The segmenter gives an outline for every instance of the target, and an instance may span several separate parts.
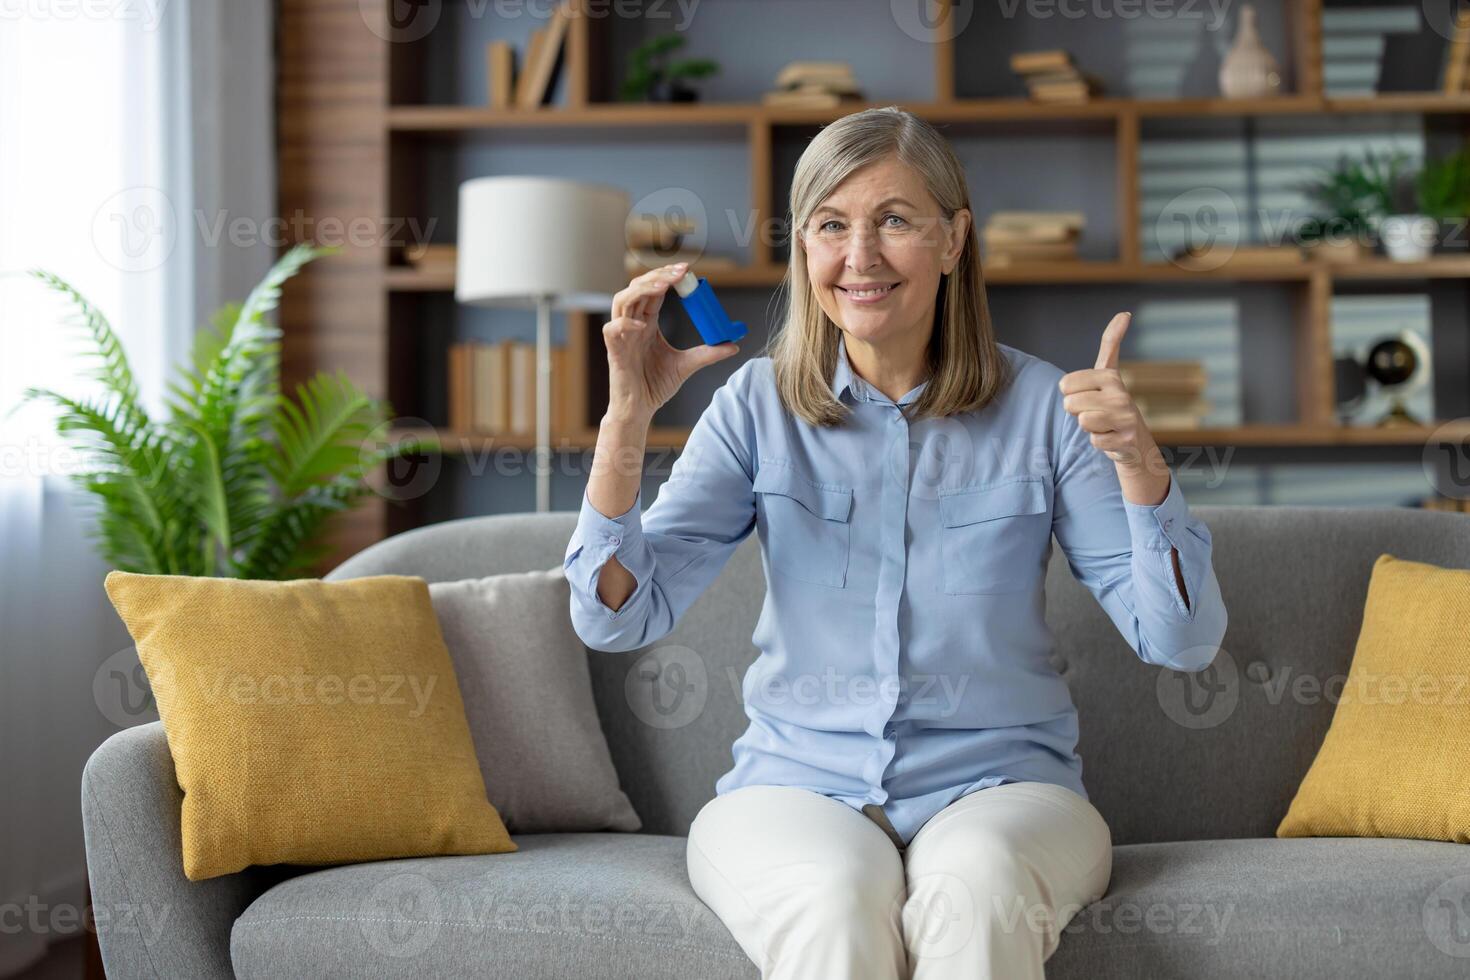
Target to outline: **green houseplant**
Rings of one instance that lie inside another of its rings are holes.
[[[408,440],[392,445],[383,436],[391,410],[386,403],[370,398],[344,377],[320,373],[296,388],[294,402],[279,392],[279,329],[265,319],[278,305],[282,284],[314,258],[333,251],[302,243],[282,256],[244,302],[225,305],[195,337],[189,361],[168,386],[167,419],[152,419],[140,403],[139,391],[124,351],[106,318],[67,282],[41,269],[30,274],[71,301],[92,344],[93,376],[101,382],[105,393],[96,399],[75,398],[47,389],[27,388],[23,400],[47,400],[59,408],[57,429],[65,438],[83,443],[95,465],[72,477],[98,504],[95,534],[101,554],[116,568],[134,572],[268,579],[305,574],[326,550],[311,540],[324,519],[372,491],[366,478],[381,464],[399,456],[438,449],[432,440]]]
[[[1331,257],[1331,250],[1340,252],[1339,258],[1357,258],[1366,243],[1373,241],[1383,218],[1399,211],[1403,196],[1405,155],[1398,150],[1384,157],[1369,149],[1360,160],[1343,153],[1332,169],[1323,168],[1317,177],[1298,188],[1321,210],[1297,227],[1297,238],[1308,247],[1320,247],[1323,257]]]
[[[1416,187],[1420,214],[1436,222],[1441,233],[1439,240],[1442,246],[1452,242],[1456,250],[1465,250],[1465,219],[1470,216],[1470,147],[1462,145],[1457,151],[1426,163],[1417,178]]]
[[[1470,215],[1470,148],[1463,146],[1453,153],[1427,163],[1417,177],[1417,192],[1420,213],[1439,219],[1457,219]]]
[[[698,101],[698,91],[684,84],[684,80],[703,78],[718,72],[719,64],[709,59],[689,59],[668,63],[668,55],[685,44],[686,39],[681,35],[672,33],[653,38],[636,48],[632,54],[631,62],[620,92],[622,101],[678,102]]]

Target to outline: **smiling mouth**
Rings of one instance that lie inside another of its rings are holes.
[[[876,298],[887,294],[898,288],[902,283],[893,283],[886,286],[861,289],[852,289],[838,285],[835,288],[855,298]]]

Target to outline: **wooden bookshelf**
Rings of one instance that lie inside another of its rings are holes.
[[[695,126],[764,127],[821,125],[864,108],[897,105],[936,123],[974,123],[1053,120],[1062,123],[1086,120],[1116,120],[1127,117],[1174,118],[1269,116],[1273,115],[1470,114],[1470,96],[1451,96],[1435,93],[1390,93],[1347,98],[1289,96],[1255,99],[1148,100],[1104,97],[1083,103],[1041,103],[1021,98],[987,99],[957,99],[946,103],[905,101],[855,102],[836,109],[781,109],[753,103],[643,105],[614,103],[574,109],[550,106],[533,109],[494,109],[482,106],[400,106],[387,109],[388,127],[396,133],[449,134],[513,128],[556,128],[677,129]]]
[[[934,100],[872,101],[831,110],[774,109],[757,103],[629,104],[613,102],[603,86],[610,38],[595,18],[574,17],[567,40],[563,105],[519,109],[423,104],[415,83],[429,67],[418,45],[388,42],[387,3],[342,4],[341,0],[300,0],[281,9],[279,109],[280,213],[317,219],[394,214],[421,217],[424,149],[435,144],[535,131],[656,132],[659,139],[701,139],[731,129],[746,140],[751,178],[749,205],[757,228],[779,216],[774,146],[784,129],[818,126],[864,106],[898,104],[934,122],[982,134],[988,126],[1110,134],[1114,142],[1116,243],[1112,260],[985,266],[986,283],[1005,288],[1076,284],[1275,282],[1292,291],[1298,419],[1295,423],[1155,433],[1164,444],[1316,447],[1409,445],[1427,440],[1434,429],[1349,429],[1334,424],[1329,308],[1336,284],[1430,280],[1470,280],[1470,257],[1451,255],[1403,265],[1385,259],[1272,265],[1230,262],[1208,271],[1142,260],[1139,222],[1139,154],[1144,122],[1282,116],[1394,114],[1457,117],[1462,128],[1470,118],[1470,96],[1417,92],[1346,98],[1325,95],[1322,78],[1321,0],[1286,0],[1288,62],[1294,67],[1295,91],[1251,100],[1101,98],[1080,104],[1043,104],[1020,98],[956,98],[954,39],[932,43]],[[284,378],[289,385],[317,370],[344,370],[371,393],[390,397],[403,416],[429,410],[414,374],[419,357],[420,305],[454,289],[452,272],[426,273],[400,266],[387,246],[361,246],[312,265],[287,287],[282,310]],[[597,316],[569,316],[569,342],[582,352],[566,383],[584,427],[555,436],[559,448],[581,450],[595,444],[596,412],[586,391],[601,358]],[[769,242],[756,235],[744,267],[703,271],[718,287],[770,289],[787,274]],[[338,557],[415,523],[414,514],[376,504],[358,511],[339,535]],[[447,439],[467,448],[530,448],[530,437],[465,435]],[[670,426],[650,435],[650,447],[682,447],[689,430]]]
[[[1260,281],[1305,282],[1318,272],[1332,281],[1358,282],[1447,279],[1470,279],[1470,257],[1439,257],[1423,262],[1398,262],[1378,258],[1351,262],[1309,261],[1293,264],[1271,264],[1256,262],[1226,263],[1217,268],[1193,269],[1160,262],[1132,263],[1087,260],[1021,263],[985,266],[984,275],[987,285],[1025,285],[1192,281]],[[787,266],[769,263],[728,269],[693,270],[719,288],[773,287],[782,283]],[[384,285],[391,292],[421,292],[454,291],[453,271],[420,272],[408,267],[390,267],[384,274]]]
[[[1385,446],[1411,446],[1470,440],[1470,424],[1437,422],[1431,425],[1390,427],[1286,424],[1261,424],[1230,427],[1203,427],[1195,429],[1159,429],[1152,433],[1162,447],[1223,446],[1256,447]],[[405,427],[393,430],[397,436],[436,437],[450,455],[499,449],[530,451],[535,447],[533,435],[460,433],[435,428]],[[687,427],[651,426],[647,445],[650,451],[668,448],[683,449],[691,430]],[[597,429],[587,429],[579,435],[563,434],[552,439],[553,451],[580,452],[596,447]]]

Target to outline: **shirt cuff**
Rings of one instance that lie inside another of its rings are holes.
[[[1188,506],[1171,471],[1169,488],[1164,500],[1156,505],[1146,505],[1134,503],[1124,498],[1124,505],[1133,544],[1146,550],[1167,551],[1177,547],[1176,536],[1183,533],[1189,516]]]
[[[651,575],[642,566],[641,487],[632,505],[620,515],[609,518],[593,506],[585,489],[577,523],[576,546],[565,563],[568,574],[575,569],[581,574],[573,584],[592,602],[604,610],[609,617],[614,617],[630,608],[635,597],[631,595],[618,610],[612,610],[601,601],[597,588],[602,569],[610,557],[616,556],[621,564],[638,579],[638,590]]]

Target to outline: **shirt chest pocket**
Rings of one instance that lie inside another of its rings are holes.
[[[853,491],[851,487],[810,480],[792,467],[766,464],[757,471],[753,484],[759,519],[764,523],[767,557],[772,568],[792,578],[836,588],[844,588],[850,548],[850,520]]]
[[[1024,478],[988,486],[941,489],[938,494],[944,591],[948,594],[989,594],[1021,591],[1031,583],[1051,531],[1044,482],[1039,478]]]

